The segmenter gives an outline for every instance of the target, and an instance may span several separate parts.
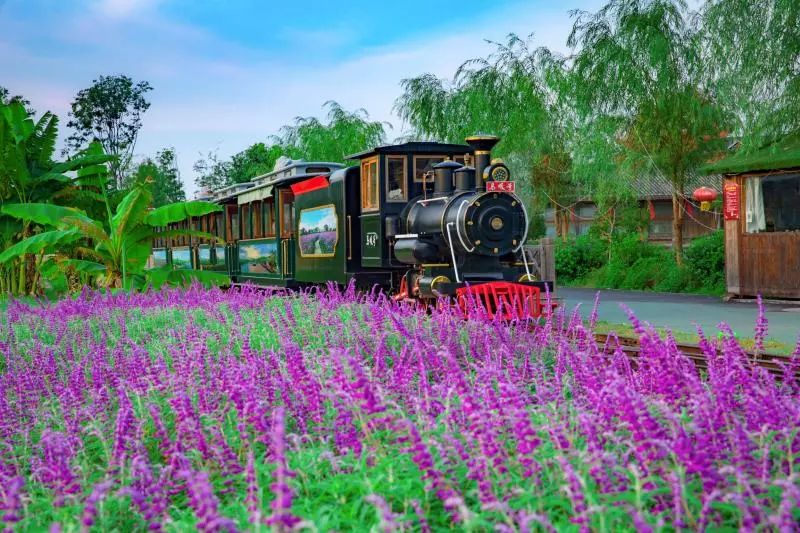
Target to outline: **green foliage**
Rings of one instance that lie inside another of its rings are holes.
[[[708,235],[696,238],[690,243],[685,252],[687,268],[692,277],[703,286],[717,288],[725,286],[725,244],[724,231],[718,230]]]
[[[719,101],[727,110],[733,121],[733,133],[741,140],[743,152],[757,149],[787,134],[800,132],[800,32],[800,2],[792,0],[712,0],[704,3],[702,11],[704,54],[702,61],[706,73],[708,86],[713,87]]]
[[[284,156],[295,159],[302,158],[308,161],[320,161],[345,163],[347,156],[369,147],[380,145],[385,141],[385,130],[388,124],[369,120],[369,115],[365,110],[359,109],[351,112],[344,109],[336,102],[330,101],[323,106],[328,110],[326,123],[314,117],[297,117],[292,125],[283,126],[277,135],[270,138],[270,144],[258,143],[235,155],[229,161],[220,161],[215,152],[195,162],[194,169],[198,176],[195,183],[201,188],[213,191],[228,185],[250,181],[255,177],[272,171],[279,157]]]
[[[592,271],[601,267],[606,259],[606,251],[600,240],[587,235],[564,241],[556,241],[555,250],[555,262],[558,279],[565,281],[573,281],[584,277]]]
[[[129,179],[133,184],[150,183],[153,196],[153,207],[157,207],[171,203],[187,200],[177,165],[175,148],[166,148],[157,153],[154,160],[147,158],[138,165],[134,173]]]
[[[141,116],[150,106],[144,95],[153,89],[147,81],[135,82],[129,77],[122,74],[112,76],[103,76],[93,81],[92,86],[80,91],[71,105],[70,119],[68,126],[73,129],[73,133],[67,140],[69,148],[75,151],[83,148],[93,141],[99,141],[107,154],[115,156],[111,163],[110,168],[116,188],[121,189],[124,184],[125,174],[131,161],[139,131],[142,125]]]
[[[680,266],[667,248],[647,241],[638,233],[617,234],[609,248],[591,233],[556,245],[556,267],[559,281],[569,284],[585,285],[600,288],[635,290],[652,290],[662,292],[697,292],[717,295],[725,293],[724,274],[724,237],[720,231],[693,240],[686,249],[686,261]]]
[[[149,212],[143,219],[145,223],[154,226],[165,226],[168,224],[184,220],[191,217],[202,216],[214,212],[222,211],[222,206],[208,202],[195,200],[167,205],[159,207]]]
[[[82,247],[76,250],[79,261],[59,261],[60,265],[85,273],[99,274],[98,279],[101,286],[127,288],[128,273],[144,276],[146,260],[151,254],[155,227],[220,210],[216,204],[198,201],[165,205],[148,213],[147,210],[153,199],[146,184],[136,186],[123,197],[114,211],[108,205],[108,217],[107,221],[95,220],[74,210],[48,204],[34,204],[32,209],[26,210],[23,205],[4,206],[3,213],[30,222],[34,221],[58,228],[25,239],[5,251],[0,257],[0,263],[31,253],[50,251],[64,256],[64,251],[58,247],[65,242],[83,239],[94,244],[93,248]],[[214,235],[190,229],[173,229],[161,234],[173,236],[189,235],[214,240],[218,240]],[[200,275],[193,276],[203,282],[222,281],[222,278]],[[167,282],[182,282],[186,280],[184,274],[166,278]]]
[[[644,174],[658,176],[670,181],[676,194],[673,201],[679,201],[690,175],[713,155],[725,149],[720,134],[729,120],[712,92],[704,89],[701,56],[702,41],[683,0],[612,0],[595,13],[579,12],[568,42],[570,46],[579,47],[573,67],[581,82],[576,85],[576,97],[583,115],[589,117],[604,115],[616,123],[621,155],[619,170],[631,177]],[[681,261],[683,218],[679,216],[673,238],[673,248],[677,261]]]
[[[351,112],[344,109],[335,101],[328,101],[324,105],[327,110],[327,124],[314,117],[297,117],[293,125],[284,126],[276,140],[287,156],[294,157],[301,154],[303,158],[310,161],[345,162],[347,156],[369,147],[377,146],[384,142],[387,124],[380,122],[370,121],[368,113],[362,108]]]

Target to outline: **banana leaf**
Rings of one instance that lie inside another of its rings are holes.
[[[141,222],[152,199],[152,196],[148,190],[143,187],[136,187],[126,194],[117,208],[116,212],[112,218],[112,231],[118,237],[122,237],[128,227],[134,228]]]
[[[23,255],[36,253],[49,247],[73,241],[80,237],[77,231],[72,229],[68,230],[56,230],[44,232],[30,237],[15,244],[4,251],[0,256],[0,265],[8,261]]]
[[[94,274],[107,271],[106,266],[101,263],[86,260],[74,259],[67,259],[65,260],[59,261],[59,265],[63,267],[69,267],[75,269],[76,271],[90,274]]]
[[[60,226],[63,221],[66,217],[71,217],[88,220],[84,213],[80,210],[74,208],[42,203],[26,203],[22,204],[8,204],[4,205],[0,208],[0,212],[13,217],[43,225]]]
[[[165,226],[168,224],[185,220],[191,217],[200,216],[214,212],[222,211],[222,207],[209,202],[194,200],[195,201],[181,202],[170,204],[154,209],[145,216],[144,221],[148,225],[156,227]]]

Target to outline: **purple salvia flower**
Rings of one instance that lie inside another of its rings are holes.
[[[25,479],[21,476],[15,476],[9,479],[2,479],[2,488],[0,491],[3,495],[2,508],[3,513],[2,517],[2,521],[5,526],[4,531],[13,531],[14,525],[22,519],[22,512],[23,508],[22,501],[22,490],[25,484]]]
[[[283,408],[277,408],[273,417],[273,425],[271,439],[271,450],[272,460],[276,466],[274,473],[274,481],[270,486],[274,496],[271,506],[272,513],[267,519],[267,523],[279,531],[290,530],[301,520],[291,514],[293,491],[288,483],[289,479],[295,476],[294,472],[290,471],[287,464],[286,455],[285,412]]]
[[[385,533],[390,533],[398,530],[400,527],[397,521],[397,515],[392,512],[391,508],[384,498],[376,494],[371,494],[366,496],[365,500],[375,506],[378,512],[381,530]]]
[[[97,518],[98,511],[97,507],[109,490],[115,483],[109,479],[95,485],[91,493],[85,503],[81,519],[81,523],[82,531],[88,532],[95,523]]]
[[[261,495],[258,483],[253,451],[251,449],[248,454],[246,469],[245,468],[246,475],[247,491],[246,504],[249,518],[249,522],[252,526],[257,528],[262,522],[261,503]]]

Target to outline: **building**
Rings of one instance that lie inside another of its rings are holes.
[[[634,187],[638,194],[638,205],[649,214],[648,239],[652,242],[670,244],[672,239],[673,206],[672,201],[672,186],[666,179],[658,178],[639,179]],[[698,203],[691,198],[693,192],[696,188],[705,186],[714,189],[720,196],[722,191],[720,175],[699,175],[690,179],[684,191],[684,243],[696,237],[707,234],[722,227],[721,211],[715,210],[705,212],[701,211]],[[569,206],[570,214],[569,234],[575,236],[587,234],[597,216],[597,205],[590,199],[584,198]],[[555,212],[554,207],[548,207],[545,211],[546,237],[556,237]]]
[[[739,152],[706,167],[705,171],[723,174],[723,206],[725,234],[727,291],[731,297],[752,297],[760,294],[765,297],[782,298],[800,298],[800,132],[751,153]]]

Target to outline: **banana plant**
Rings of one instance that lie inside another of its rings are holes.
[[[37,121],[33,120],[22,104],[15,102],[8,104],[0,103],[0,203],[12,202],[22,204],[49,202],[59,202],[59,197],[68,197],[73,202],[79,199],[87,199],[96,203],[96,192],[81,186],[70,173],[77,171],[86,180],[105,168],[105,164],[112,159],[98,147],[94,147],[65,162],[53,161],[58,127],[58,118],[47,111]],[[0,245],[4,248],[19,240],[25,240],[38,229],[29,221],[0,216]],[[14,280],[7,268],[3,273],[3,289],[21,294],[25,293],[28,285],[28,254],[18,256],[18,277]],[[53,235],[38,240],[41,245]]]
[[[198,216],[221,210],[216,204],[200,201],[180,202],[149,210],[152,199],[148,184],[140,184],[128,192],[113,212],[108,206],[108,221],[104,222],[90,217],[84,212],[75,208],[36,203],[3,205],[0,213],[31,223],[35,223],[51,229],[27,238],[12,246],[0,254],[0,265],[22,255],[43,252],[56,252],[55,260],[62,266],[97,276],[100,286],[129,289],[129,273],[140,279],[147,274],[145,268],[147,260],[151,253],[156,228]],[[219,241],[218,237],[205,232],[189,229],[172,229],[157,233],[161,237],[190,236]],[[187,271],[179,277],[193,277],[204,281],[227,282],[227,276],[217,274],[212,281],[206,271]],[[72,244],[76,257],[63,256],[56,251]]]

